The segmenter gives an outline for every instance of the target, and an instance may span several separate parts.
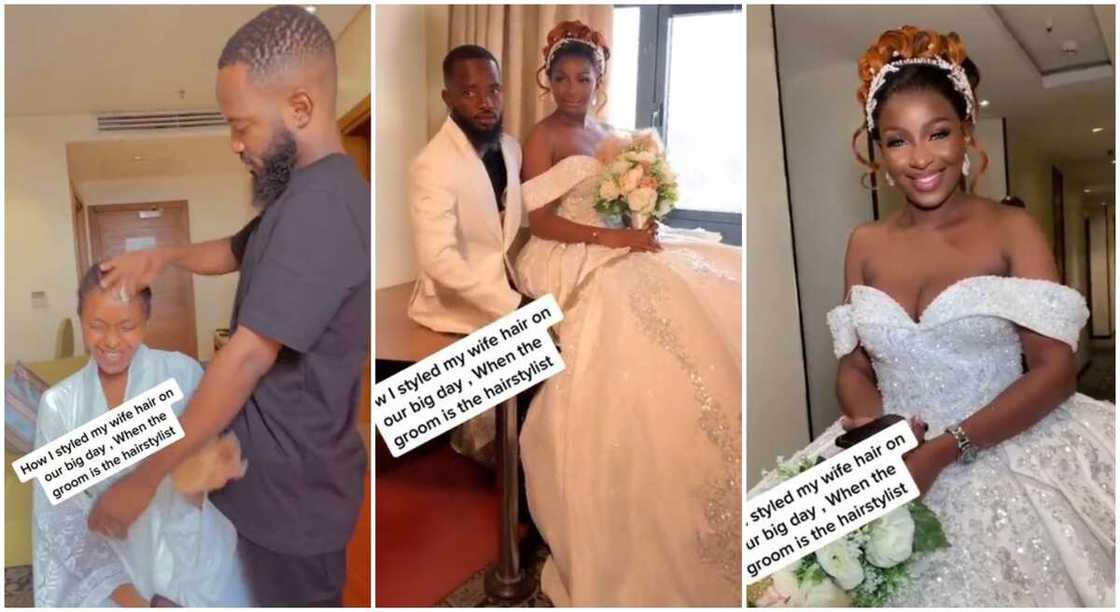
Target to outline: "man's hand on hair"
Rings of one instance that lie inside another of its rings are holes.
[[[127,252],[112,258],[100,264],[102,275],[100,284],[103,289],[123,291],[122,299],[130,299],[146,288],[150,287],[166,263],[166,254],[164,249],[153,249]]]

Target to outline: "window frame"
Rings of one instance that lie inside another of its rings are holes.
[[[741,19],[746,19],[740,4],[664,5],[615,4],[614,8],[639,8],[640,14],[635,125],[637,129],[653,128],[666,143],[666,116],[669,81],[669,39],[671,18],[678,16],[708,13],[737,13]],[[726,244],[742,245],[743,212],[736,213],[677,208],[666,217],[667,222],[681,221],[720,233]]]

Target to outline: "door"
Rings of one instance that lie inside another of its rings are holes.
[[[91,255],[94,262],[104,261],[123,252],[161,247],[186,245],[190,243],[188,205],[186,201],[88,206]],[[190,273],[180,269],[168,267],[152,284],[152,301],[145,342],[151,348],[181,352],[197,359],[198,355],[193,285]]]
[[[371,182],[371,135],[370,98],[368,96],[338,121],[344,149],[355,161],[360,171],[367,181]]]

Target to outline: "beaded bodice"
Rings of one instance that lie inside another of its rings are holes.
[[[835,354],[840,357],[862,345],[871,358],[883,400],[884,413],[920,414],[933,427],[943,427],[961,420],[990,401],[1022,374],[1020,341],[1016,325],[1069,344],[1076,351],[1078,333],[1089,315],[1083,297],[1073,289],[1048,281],[990,276],[969,277],[950,286],[934,299],[915,322],[889,294],[869,286],[854,286],[848,304],[836,307],[827,316],[833,336]]]
[[[585,155],[574,155],[563,159],[548,170],[523,184],[522,189],[523,203],[529,212],[560,199],[557,214],[566,219],[580,224],[601,227],[611,227],[612,223],[594,208],[603,165],[597,158]]]

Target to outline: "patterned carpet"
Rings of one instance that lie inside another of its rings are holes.
[[[538,586],[535,592],[526,600],[517,602],[497,602],[490,599],[486,596],[484,588],[485,569],[476,572],[454,591],[438,604],[439,607],[553,607],[552,602],[539,589],[539,577],[548,554],[547,546],[541,545],[527,562],[527,568],[533,575],[534,581]]]
[[[20,607],[34,607],[32,588],[31,566],[16,566],[5,568],[5,608]]]
[[[439,607],[552,607],[552,603],[538,588],[527,600],[518,602],[494,602],[486,596],[484,588],[484,578],[486,569],[477,572],[439,603]],[[16,566],[5,568],[5,608],[24,607],[33,607],[31,566]],[[535,583],[539,584],[540,573],[548,554],[548,548],[541,546],[529,561],[528,568],[533,574]]]

